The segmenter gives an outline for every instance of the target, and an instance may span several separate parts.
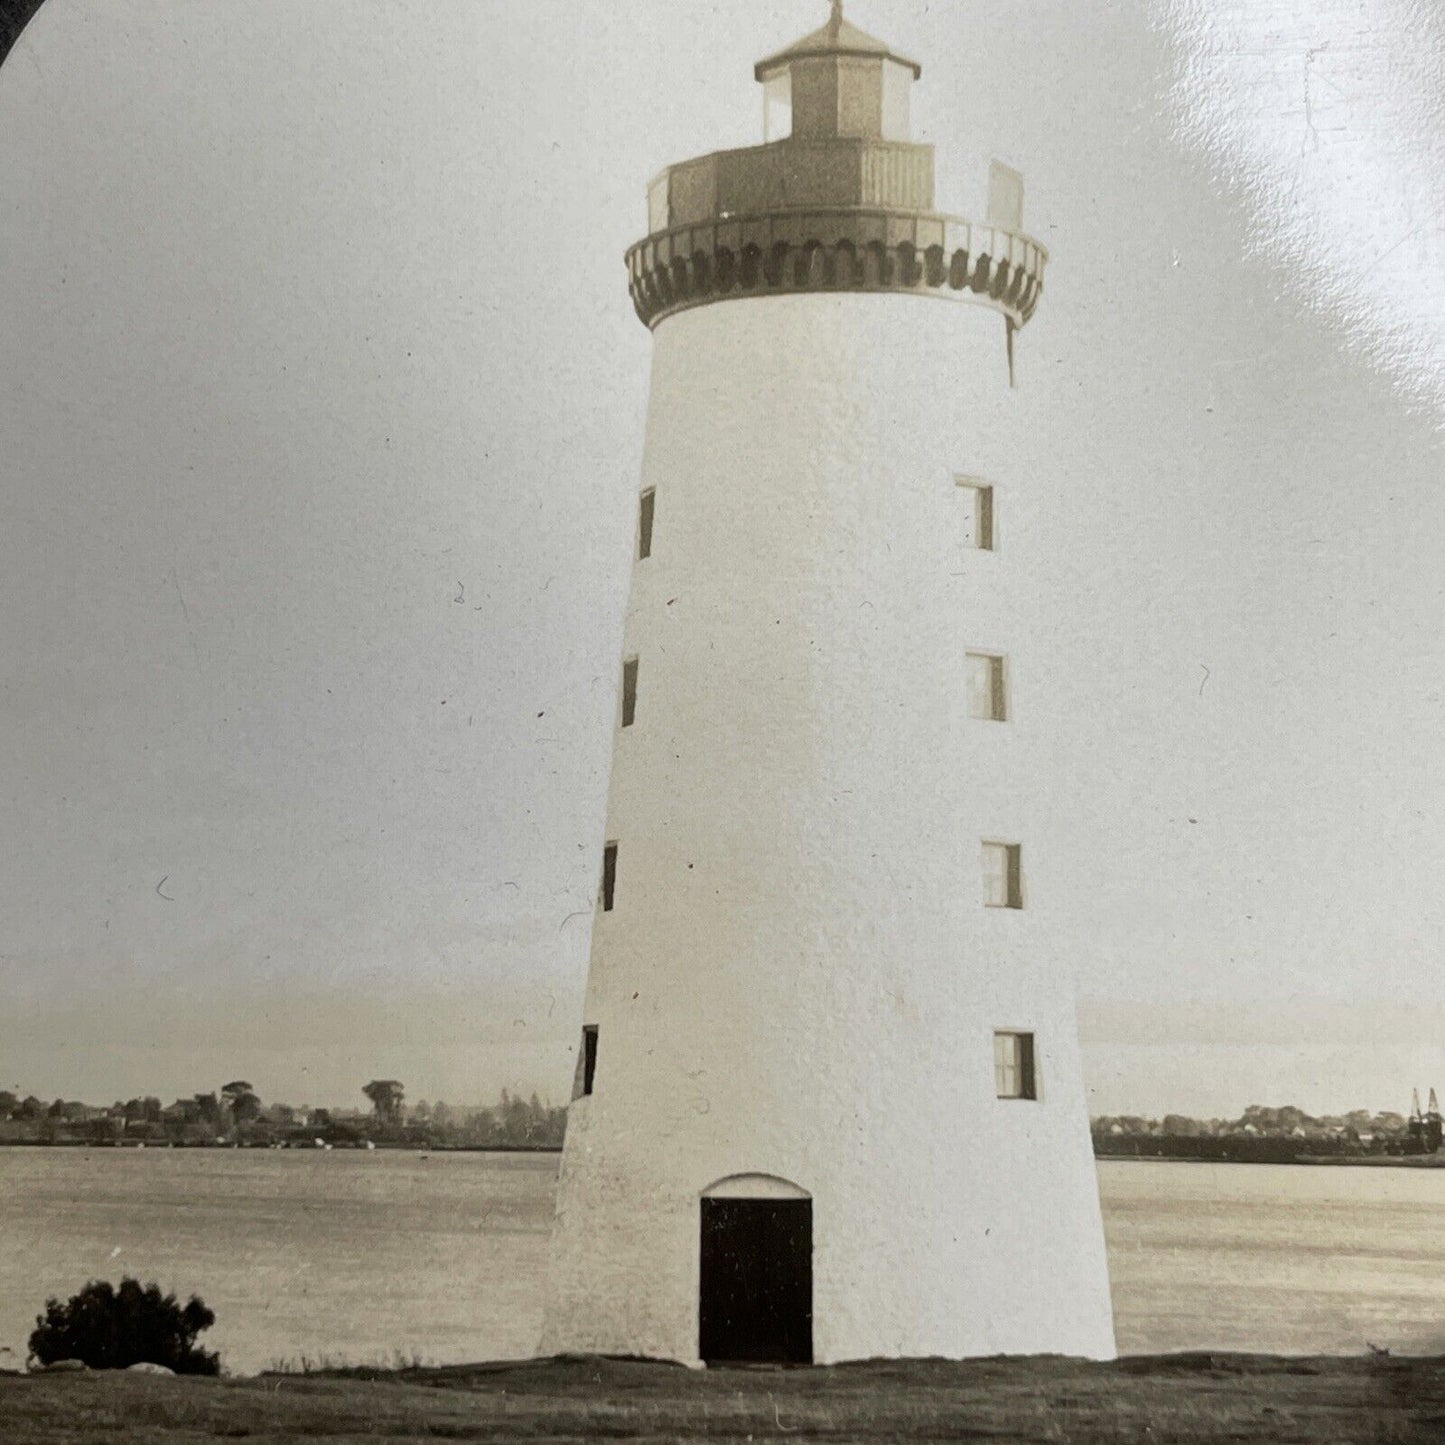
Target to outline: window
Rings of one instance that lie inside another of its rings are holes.
[[[604,851],[602,886],[602,911],[611,911],[614,905],[617,865],[618,843],[609,841],[605,846]]]
[[[968,713],[971,718],[1000,721],[1008,720],[1005,680],[1005,659],[1000,655],[969,651],[966,655],[966,677]]]
[[[655,500],[655,489],[647,489],[641,493],[639,506],[638,559],[645,559],[651,556]]]
[[[582,1038],[575,1071],[571,1097],[573,1101],[593,1093],[597,1054],[598,1034],[598,1025],[583,1025]]]
[[[635,721],[637,693],[638,659],[634,657],[624,661],[622,684],[622,707],[621,724],[623,728],[631,727]]]
[[[994,1034],[994,1054],[996,1093],[1000,1099],[1037,1099],[1035,1064],[1034,1035],[1030,1033],[1001,1031]]]
[[[581,1095],[586,1096],[593,1094],[597,1057],[599,1029],[595,1024],[583,1027],[581,1065]]]
[[[964,542],[967,547],[980,550],[995,551],[996,537],[993,485],[970,478],[958,478],[957,483],[964,509]]]
[[[1019,909],[1023,907],[1021,875],[1021,845],[985,841],[982,846],[982,856],[985,905],[989,907]]]

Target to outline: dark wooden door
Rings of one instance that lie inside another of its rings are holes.
[[[812,1363],[812,1221],[810,1200],[705,1198],[701,1201],[700,1356],[707,1363],[758,1362],[801,1364]]]

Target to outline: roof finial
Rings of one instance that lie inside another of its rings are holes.
[[[831,0],[831,8],[830,25],[837,27],[843,23],[843,15],[842,0]]]

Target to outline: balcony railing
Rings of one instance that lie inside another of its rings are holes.
[[[1022,232],[952,216],[890,207],[850,206],[779,210],[675,226],[653,233],[627,251],[629,287],[639,318],[650,327],[676,311],[721,300],[771,294],[826,291],[908,292],[993,306],[1018,327],[1026,323],[1039,303],[1048,253],[1042,245]]]

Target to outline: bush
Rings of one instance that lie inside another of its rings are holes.
[[[65,1304],[50,1298],[29,1339],[29,1351],[42,1365],[65,1359],[77,1359],[94,1369],[123,1369],[143,1361],[165,1366],[179,1374],[218,1375],[219,1355],[195,1348],[196,1337],[214,1323],[214,1313],[195,1295],[183,1308],[172,1293],[163,1296],[158,1285],[142,1286],[138,1280],[126,1277],[117,1288],[105,1281],[91,1281]]]

